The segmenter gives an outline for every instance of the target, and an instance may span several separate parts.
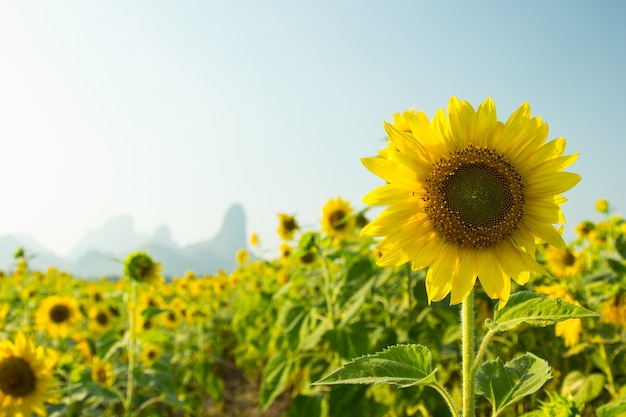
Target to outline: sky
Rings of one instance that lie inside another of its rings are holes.
[[[622,184],[625,172],[626,64],[626,4],[617,0],[601,2],[562,0],[546,2],[448,1],[170,1],[154,0],[87,2],[69,1],[0,2],[0,234],[27,234],[60,256],[68,253],[85,232],[120,214],[132,214],[137,232],[150,233],[163,224],[168,225],[176,242],[183,246],[213,237],[230,205],[240,203],[246,212],[248,233],[256,232],[267,251],[279,246],[277,213],[294,214],[304,230],[319,230],[322,207],[329,198],[343,197],[356,209],[363,209],[362,197],[383,182],[361,165],[360,158],[375,155],[384,145],[384,122],[406,109],[424,110],[430,117],[454,95],[477,106],[491,96],[502,121],[524,102],[549,124],[549,138],[567,137],[566,154],[579,153],[579,160],[567,169],[580,174],[583,180],[567,193],[565,239],[573,239],[573,227],[584,219],[601,220],[594,210],[595,200],[606,197],[617,214],[626,215],[626,197]]]

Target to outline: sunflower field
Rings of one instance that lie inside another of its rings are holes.
[[[574,161],[576,156],[563,156],[564,140],[546,141],[547,127],[524,106],[504,123],[497,121],[493,104],[488,100],[475,111],[469,104],[452,99],[448,116],[440,111],[431,123],[423,113],[411,112],[396,115],[387,128],[389,144],[376,158],[364,158],[364,165],[386,182],[363,199],[368,204],[389,207],[372,220],[367,209],[358,212],[344,198],[331,198],[322,208],[319,230],[302,230],[295,215],[279,213],[276,230],[283,242],[276,257],[268,257],[256,234],[251,235],[250,248],[239,250],[236,269],[203,276],[190,271],[179,277],[162,277],[162,265],[146,252],[131,252],[120,267],[120,277],[89,281],[56,269],[30,270],[28,248],[15,252],[15,268],[0,275],[0,416],[252,416],[281,417],[524,416],[529,417],[626,416],[626,222],[602,199],[595,204],[602,221],[585,221],[575,227],[576,239],[565,244],[560,235],[562,194],[580,179],[562,170]],[[476,142],[461,141],[463,134]]]

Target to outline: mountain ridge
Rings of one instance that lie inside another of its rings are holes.
[[[189,270],[197,274],[215,274],[219,269],[230,270],[236,266],[236,253],[239,249],[247,247],[245,211],[239,203],[231,205],[224,216],[220,229],[213,237],[186,245],[180,245],[175,242],[168,226],[164,224],[159,226],[151,233],[140,233],[135,230],[132,216],[124,214],[111,217],[103,222],[99,227],[86,231],[67,256],[56,255],[27,235],[19,234],[9,234],[0,236],[0,270],[9,271],[15,266],[14,252],[19,247],[24,247],[27,256],[33,256],[29,261],[30,269],[44,271],[51,266],[80,278],[89,279],[122,275],[122,262],[129,253],[138,250],[146,251],[158,262],[162,263],[165,277],[180,276]]]

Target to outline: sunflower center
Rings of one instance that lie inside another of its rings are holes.
[[[0,389],[5,395],[9,395],[15,397],[25,397],[35,390],[35,385],[36,379],[33,371],[27,361],[19,357],[8,357],[0,362]]]
[[[454,152],[435,163],[432,172],[425,182],[425,209],[436,231],[448,241],[463,247],[483,248],[489,247],[510,236],[517,228],[523,216],[525,199],[522,177],[504,157],[491,149],[469,145],[464,149]]]
[[[70,311],[68,307],[64,305],[54,305],[49,311],[49,316],[51,320],[55,323],[59,324],[67,321],[70,315]]]
[[[563,253],[562,257],[562,261],[563,265],[568,266],[574,266],[576,262],[576,258],[574,254],[568,249]]]
[[[102,312],[98,312],[95,318],[97,323],[102,326],[107,326],[109,323],[109,317],[106,313]]]
[[[330,225],[336,230],[341,230],[345,228],[347,224],[347,222],[341,222],[347,214],[342,210],[336,210],[332,212],[331,212],[328,217]]]

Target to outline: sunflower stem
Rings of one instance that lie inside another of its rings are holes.
[[[475,390],[473,366],[475,358],[474,311],[474,295],[472,290],[462,304],[461,308],[462,354],[462,369],[463,401],[463,417],[475,417]]]
[[[135,280],[131,280],[130,284],[131,284],[128,308],[129,320],[129,334],[127,350],[128,352],[128,364],[127,383],[126,396],[124,404],[125,411],[125,415],[129,417],[133,415],[131,408],[132,402],[134,383],[134,373],[135,351],[135,341],[136,337],[135,332],[135,312],[137,301],[137,283]]]
[[[333,301],[331,284],[333,283],[331,276],[330,270],[327,264],[327,260],[325,254],[320,246],[316,244],[315,245],[322,262],[322,268],[324,281],[324,285],[323,294],[326,302],[327,310],[327,318],[330,324],[331,328],[335,328],[335,324],[334,305]]]

